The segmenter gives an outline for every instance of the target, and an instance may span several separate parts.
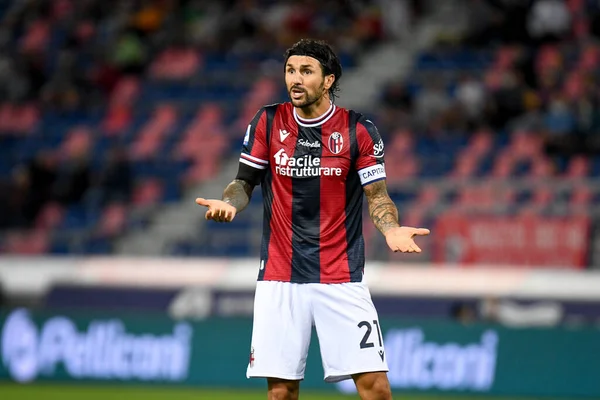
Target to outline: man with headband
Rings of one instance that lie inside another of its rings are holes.
[[[316,328],[326,380],[330,383],[352,378],[362,399],[392,399],[387,373],[388,369],[378,317],[367,286],[363,281],[365,258],[362,231],[362,201],[365,194],[372,221],[385,237],[392,252],[421,252],[413,238],[417,235],[428,235],[428,229],[399,226],[397,209],[387,193],[383,143],[375,125],[359,113],[338,107],[334,103],[342,72],[338,57],[326,42],[303,39],[285,52],[284,75],[290,102],[263,107],[249,124],[245,133],[237,177],[225,189],[221,200],[196,199],[197,204],[208,207],[205,218],[228,223],[248,205],[254,186],[261,184],[264,206],[263,231],[254,308],[253,330],[247,376],[267,378],[269,399],[297,399],[305,368],[312,327]]]

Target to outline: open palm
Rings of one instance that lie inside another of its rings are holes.
[[[419,253],[423,250],[415,243],[414,238],[416,236],[425,236],[430,234],[429,229],[424,228],[402,227],[396,227],[388,230],[385,234],[386,241],[390,249],[395,252],[403,252],[410,253],[414,252]]]
[[[208,209],[204,217],[208,220],[213,220],[217,222],[231,222],[234,218],[237,212],[236,208],[229,204],[221,200],[211,199],[197,198],[196,201],[197,204],[208,208]]]

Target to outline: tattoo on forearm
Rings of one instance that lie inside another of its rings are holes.
[[[384,181],[381,181],[365,186],[365,193],[367,197],[369,206],[369,213],[373,222],[380,232],[385,235],[386,232],[391,228],[400,226],[398,222],[398,211],[395,205],[387,193],[386,185]]]
[[[247,182],[243,180],[235,179],[226,187],[224,191],[222,200],[230,204],[236,208],[237,212],[242,211],[248,204],[251,198],[251,195],[254,187]]]

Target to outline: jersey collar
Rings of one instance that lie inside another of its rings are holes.
[[[335,104],[331,103],[329,109],[322,115],[316,118],[310,119],[303,118],[298,115],[295,106],[293,109],[293,114],[296,121],[299,125],[306,127],[315,127],[321,125],[331,118],[335,112],[336,108]]]

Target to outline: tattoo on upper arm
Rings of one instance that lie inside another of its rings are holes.
[[[243,180],[239,179],[234,179],[225,189],[223,195],[223,201],[227,202],[236,208],[237,212],[242,211],[248,204],[251,198],[252,193],[254,186]]]
[[[399,226],[398,219],[398,212],[395,205],[388,195],[385,181],[381,180],[367,185],[363,188],[368,201],[369,213],[373,222],[378,229],[384,234],[391,228]]]

